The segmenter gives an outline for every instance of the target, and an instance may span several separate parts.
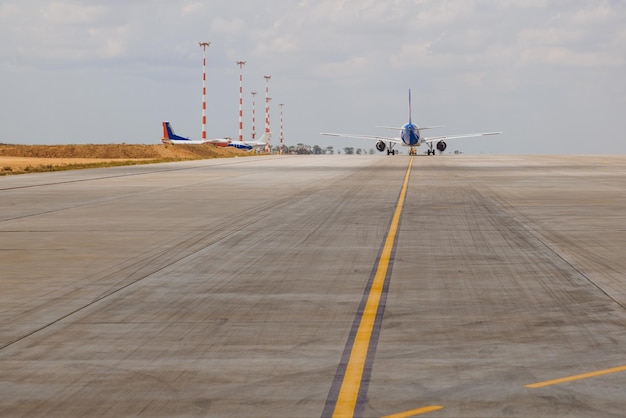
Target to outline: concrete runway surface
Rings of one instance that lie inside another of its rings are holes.
[[[53,417],[89,416],[214,417],[426,416],[439,417],[623,417],[626,410],[626,157],[490,156],[385,157],[375,156],[288,156],[212,160],[2,177],[0,186],[0,416]]]

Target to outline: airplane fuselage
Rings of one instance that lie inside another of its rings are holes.
[[[203,144],[208,142],[206,141],[196,140],[182,139],[184,140],[170,139],[162,138],[162,142],[164,143],[177,144],[194,145],[198,145]]]
[[[227,145],[227,146],[237,148],[239,149],[250,150],[252,149],[252,146],[246,143],[242,142],[232,142]]]
[[[422,141],[419,130],[418,130],[417,126],[409,122],[402,127],[401,134],[401,138],[403,145],[407,146],[411,146],[411,147],[420,145]]]

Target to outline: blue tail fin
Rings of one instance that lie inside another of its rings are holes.
[[[166,121],[162,123],[163,127],[163,138],[169,140],[189,140],[189,138],[187,138],[176,135],[171,127],[169,122]]]
[[[163,122],[163,138],[166,139],[173,139],[173,135],[174,136],[171,128],[169,122]]]

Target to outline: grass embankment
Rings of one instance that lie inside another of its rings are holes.
[[[249,155],[248,152],[229,147],[218,147],[209,144],[193,145],[153,144],[148,145],[134,144],[88,144],[66,145],[22,145],[0,144],[0,175],[17,174],[37,172],[59,171],[77,169],[166,162],[199,159],[224,158]]]

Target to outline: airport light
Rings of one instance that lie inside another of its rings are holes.
[[[243,85],[242,81],[243,77],[242,72],[243,66],[247,63],[244,61],[238,61],[236,62],[240,69],[239,84],[239,140],[241,144],[243,141]]]
[[[279,152],[282,156],[283,152],[283,110],[284,104],[282,103],[279,104],[280,108],[280,143]]]
[[[251,92],[252,96],[252,124],[251,137],[252,141],[254,141],[256,137],[255,124],[255,97],[257,93],[258,92]]]
[[[208,42],[199,42],[199,46],[203,47],[203,60],[202,93],[202,140],[206,139],[206,48],[212,43]]]
[[[264,77],[266,81],[266,97],[265,120],[265,135],[267,139],[265,150],[267,154],[271,152],[270,139],[271,132],[270,131],[270,109],[269,86],[269,82],[272,76],[266,75]]]
[[[270,143],[271,135],[271,131],[270,129],[268,136],[268,140],[267,140],[265,149],[266,153],[271,153],[271,147]],[[273,98],[269,97],[267,99],[268,117],[268,123],[269,121],[269,109],[270,103],[272,99]]]

